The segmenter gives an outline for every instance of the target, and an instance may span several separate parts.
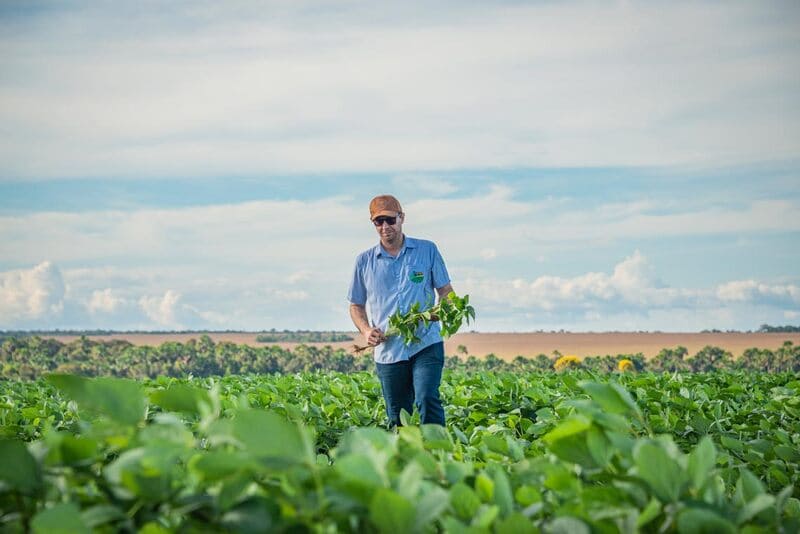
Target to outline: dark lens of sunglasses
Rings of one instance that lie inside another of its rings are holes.
[[[393,226],[396,222],[396,217],[379,217],[375,219],[374,218],[373,222],[376,227],[378,227],[382,226],[384,222],[388,223],[388,225]]]

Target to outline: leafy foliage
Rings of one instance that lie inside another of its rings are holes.
[[[404,313],[398,311],[389,318],[389,328],[386,333],[387,337],[395,335],[401,336],[405,344],[410,344],[420,341],[417,335],[420,325],[427,329],[431,323],[438,321],[440,325],[442,337],[446,339],[457,332],[465,321],[468,325],[470,321],[475,319],[475,310],[469,303],[469,294],[462,297],[457,296],[454,292],[450,292],[434,306],[421,311],[419,303],[414,303],[408,311]]]
[[[141,382],[58,376],[39,381],[0,382],[0,521],[6,531],[136,531],[497,532],[677,532],[796,531],[800,526],[799,476],[800,470],[800,377],[795,373],[611,374],[600,377],[586,371],[515,373],[446,371],[442,387],[449,427],[404,425],[395,433],[377,428],[384,420],[378,381],[371,373],[330,373],[178,379],[165,377]]]

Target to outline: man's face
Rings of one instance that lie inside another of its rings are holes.
[[[387,216],[378,216],[372,221],[382,241],[390,244],[395,243],[402,235],[403,213],[398,213],[395,217]]]

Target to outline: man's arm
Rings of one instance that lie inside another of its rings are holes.
[[[436,289],[437,292],[440,300],[446,297],[453,289],[451,284],[447,282],[447,284],[441,287]]]
[[[350,306],[350,316],[355,326],[364,337],[368,345],[374,347],[386,340],[381,329],[370,326],[365,306],[351,303]]]

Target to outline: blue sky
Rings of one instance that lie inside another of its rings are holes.
[[[762,323],[800,325],[800,9],[791,2],[725,3],[442,2],[438,3],[277,2],[92,4],[7,3],[0,10],[0,328],[217,329],[350,329],[345,293],[355,255],[376,241],[365,208],[373,195],[389,192],[399,197],[407,213],[406,233],[438,242],[458,292],[470,293],[478,311],[478,331],[755,329]]]

